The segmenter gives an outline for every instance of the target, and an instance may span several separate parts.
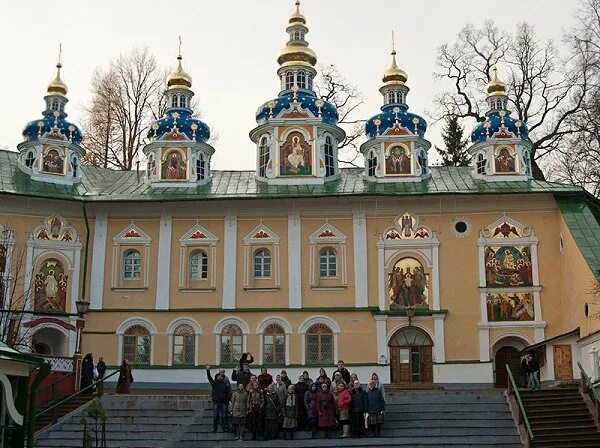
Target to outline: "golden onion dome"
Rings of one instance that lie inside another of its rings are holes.
[[[181,61],[182,61],[182,57],[180,53],[177,58],[178,60],[177,66],[175,70],[168,76],[167,80],[167,84],[169,88],[178,88],[176,87],[185,88],[191,88],[192,84],[192,79],[190,75],[183,69]]]
[[[313,67],[316,65],[317,59],[316,53],[308,47],[303,45],[293,45],[289,44],[282,49],[276,61],[283,67],[287,66],[300,65]]]
[[[292,25],[306,25],[306,18],[301,14],[300,9],[300,0],[296,0],[295,5],[296,5],[296,9],[289,19],[289,24]]]
[[[48,84],[47,91],[48,94],[65,96],[68,90],[67,86],[61,78],[61,71],[62,65],[60,62],[56,64],[57,72],[56,77]]]
[[[505,83],[498,78],[497,69],[498,68],[494,67],[492,73],[491,79],[489,83],[488,83],[486,87],[486,91],[489,96],[506,96],[506,87]]]
[[[394,48],[391,53],[392,57],[392,61],[390,66],[384,73],[382,78],[384,85],[405,84],[408,78],[407,73],[403,70],[398,67],[396,60],[396,52]]]

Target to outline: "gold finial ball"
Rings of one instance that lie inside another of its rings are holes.
[[[37,124],[38,127],[40,128],[44,127],[44,122],[42,121],[38,121]]]
[[[420,121],[419,119],[415,117],[414,119],[413,117],[412,123],[416,125],[417,125],[421,122]]]
[[[501,117],[505,117],[506,116],[506,112],[503,110],[502,109],[499,113],[499,114]]]
[[[400,107],[397,106],[393,108],[392,111],[396,114],[400,112],[401,111]]]
[[[489,129],[491,127],[491,123],[489,121],[485,121],[484,123],[484,127],[487,129]]]
[[[156,131],[157,130],[159,129],[159,125],[157,123],[153,123],[152,125],[152,129]]]
[[[198,125],[194,123],[191,125],[191,129],[194,131],[196,131],[198,129]]]
[[[374,119],[373,122],[376,126],[380,126],[382,122],[381,121],[381,120],[377,118],[378,119]]]
[[[323,99],[318,99],[315,103],[315,104],[318,108],[322,108],[323,107],[325,102],[324,101]]]
[[[515,125],[518,129],[519,128],[522,126],[522,122],[520,120],[516,122],[515,121]]]
[[[295,86],[292,86],[291,90],[293,91],[291,92],[297,93],[299,91],[299,87],[297,85],[293,85]]]
[[[276,102],[272,100],[268,102],[267,105],[270,109],[272,109],[276,106]]]
[[[54,117],[58,118],[60,115],[61,114],[57,111],[54,111],[53,114]]]
[[[75,131],[75,127],[72,125],[71,124],[68,128],[68,129],[70,132],[74,132]]]

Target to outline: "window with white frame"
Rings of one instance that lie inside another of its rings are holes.
[[[291,40],[294,40],[299,41],[304,40],[304,36],[305,36],[304,32],[301,30],[295,30],[290,33],[291,35]]]
[[[190,272],[190,280],[196,281],[199,280],[204,280],[208,278],[208,257],[206,253],[202,250],[196,250],[191,253],[190,258],[189,268]]]
[[[204,180],[206,177],[206,163],[205,158],[203,153],[199,153],[198,156],[196,163],[197,180]]]
[[[367,160],[367,175],[370,177],[375,177],[376,173],[377,163],[377,158],[374,152],[375,151],[370,151]]]
[[[285,75],[285,90],[290,90],[295,85],[294,74],[292,71],[288,71]]]
[[[307,86],[308,90],[313,90],[313,77],[309,74],[307,74]]]
[[[186,108],[188,107],[187,102],[187,97],[184,95],[180,95],[179,102],[180,109],[181,108]]]
[[[486,163],[485,159],[484,154],[480,153],[477,155],[476,164],[476,170],[477,174],[485,174],[486,172]]]
[[[422,170],[423,175],[427,174],[428,170],[427,161],[427,156],[425,150],[420,150],[418,160]]]
[[[333,364],[334,360],[334,335],[331,329],[326,324],[315,324],[310,327],[305,334],[306,364],[329,365]]]
[[[185,324],[180,324],[175,330],[173,336],[173,365],[186,365],[191,366],[195,365],[195,333],[193,328],[189,325]]]
[[[271,255],[269,251],[265,249],[261,249],[256,251],[254,255],[254,278],[271,278]]]
[[[56,99],[52,101],[51,110],[55,111],[59,111],[59,103]]]
[[[178,95],[173,95],[171,98],[171,107],[173,108],[177,108],[178,106]]]
[[[32,168],[33,165],[35,160],[35,156],[33,151],[28,151],[26,155],[25,163],[26,167],[31,168]]]
[[[133,325],[126,330],[123,336],[123,359],[127,360],[132,365],[149,365],[151,357],[151,335],[147,328],[140,325]]]
[[[281,365],[285,364],[285,355],[286,351],[285,336],[285,330],[278,324],[270,324],[265,330],[263,334],[263,365]]]
[[[337,276],[337,255],[334,249],[328,248],[323,248],[319,253],[319,272],[320,277],[325,278],[331,278]]]
[[[147,171],[148,175],[151,175],[153,170],[155,166],[155,160],[153,154],[150,154],[148,158],[147,165]]]
[[[525,167],[525,171],[526,175],[531,175],[532,171],[531,164],[531,156],[529,151],[524,151],[523,154],[524,163]]]
[[[326,136],[325,141],[324,150],[325,166],[326,172],[325,177],[333,176],[335,173],[334,150],[333,140],[332,140],[331,136]]]
[[[221,331],[220,338],[220,364],[225,365],[236,365],[242,354],[243,344],[243,333],[239,326],[234,324],[229,324]]]
[[[297,83],[298,87],[302,89],[306,89],[307,88],[306,77],[306,72],[303,70],[301,70],[297,72]]]
[[[136,280],[140,279],[141,275],[141,255],[139,251],[135,250],[130,250],[125,252],[123,259],[123,278],[126,280]]]
[[[77,179],[78,175],[79,166],[77,157],[73,157],[71,164],[72,172],[72,177]]]
[[[260,140],[259,147],[259,177],[266,177],[266,172],[269,159],[269,151],[267,137],[263,136]]]

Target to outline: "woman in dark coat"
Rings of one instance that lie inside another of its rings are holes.
[[[247,427],[253,434],[253,440],[257,439],[262,433],[264,416],[263,418],[264,404],[264,395],[260,389],[258,382],[255,382],[252,389],[249,393],[247,399]]]
[[[279,430],[279,420],[282,413],[282,407],[278,396],[275,390],[275,384],[271,384],[266,388],[265,401],[265,440],[272,440],[277,439]]]
[[[318,419],[319,427],[325,429],[325,437],[330,439],[331,429],[336,426],[336,421],[335,417],[336,411],[335,400],[328,384],[322,382],[320,394],[318,395],[317,402]]]
[[[381,391],[373,379],[369,384],[369,389],[367,392],[367,409],[368,417],[367,422],[371,430],[373,436],[381,434],[381,427],[384,420],[385,401]]]
[[[93,384],[94,377],[94,366],[93,357],[91,353],[87,353],[83,359],[81,367],[81,376],[80,391]],[[85,393],[93,393],[93,388],[89,388]]]
[[[321,391],[321,384],[323,383],[327,383],[329,387],[330,385],[331,387],[331,381],[327,375],[325,370],[322,367],[319,371],[319,375],[315,381],[317,384],[318,390]]]
[[[361,387],[360,383],[357,379],[354,383],[352,393],[352,402],[350,410],[351,424],[352,433],[359,437],[363,437],[365,432],[365,420],[364,415],[367,411],[367,400],[366,391]]]
[[[315,437],[318,425],[318,418],[317,401],[319,393],[317,386],[317,383],[313,382],[309,387],[309,390],[305,394],[304,399],[305,407],[307,411],[307,416],[308,426],[311,432],[313,438]]]
[[[127,360],[123,360],[122,364],[121,364],[119,376],[116,389],[116,394],[129,394],[130,390],[130,385],[134,380],[132,376],[131,369]]]
[[[239,361],[239,367],[242,371],[244,364],[248,364],[248,366],[254,362],[254,359],[251,353],[242,353],[242,354]]]
[[[308,418],[307,415],[307,409],[304,401],[304,397],[309,388],[308,384],[305,381],[304,375],[301,375],[298,382],[295,386],[295,394],[297,398],[298,414],[298,430],[305,430],[306,428]]]
[[[285,437],[286,439],[289,433],[289,439],[292,440],[293,438],[293,434],[298,424],[297,415],[298,417],[298,399],[295,393],[295,388],[292,384],[288,388],[288,394],[286,398],[285,403],[283,407],[284,416],[283,423],[283,428],[285,432]]]

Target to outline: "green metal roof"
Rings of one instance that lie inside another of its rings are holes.
[[[514,182],[492,182],[475,179],[470,175],[471,167],[431,167],[432,177],[419,183],[406,182],[375,184],[364,181],[362,176],[363,170],[358,168],[341,169],[341,179],[322,185],[283,186],[266,185],[255,180],[253,171],[212,171],[213,178],[210,184],[194,188],[152,187],[144,183],[144,172],[116,171],[99,167],[82,166],[82,182],[76,186],[63,186],[32,180],[17,168],[17,153],[9,151],[0,151],[0,193],[71,200],[100,201],[163,201],[290,198],[338,196],[405,196],[439,194],[499,194],[584,192],[579,187],[535,180]]]
[[[18,351],[4,342],[0,341],[0,360],[5,360],[19,362],[28,364],[36,366],[40,365],[45,362],[44,359],[26,353],[22,353]]]
[[[598,281],[600,281],[600,201],[593,197],[588,195],[567,196],[561,195],[557,195],[556,200],[562,215],[585,260]]]

